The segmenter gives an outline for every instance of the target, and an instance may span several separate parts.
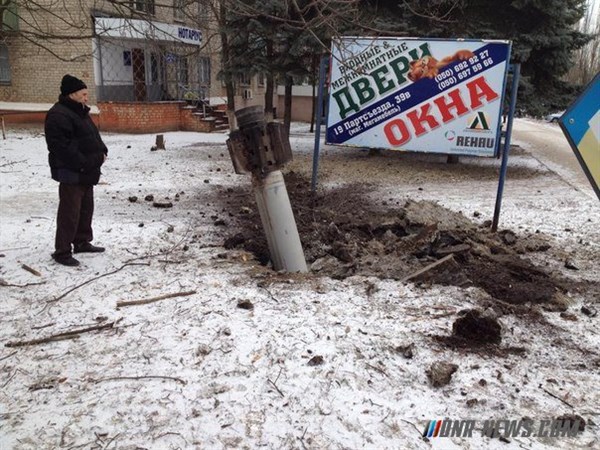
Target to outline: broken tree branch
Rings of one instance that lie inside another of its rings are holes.
[[[23,265],[21,267],[25,270],[36,276],[40,277],[42,276],[40,272],[25,264],[21,264]]]
[[[111,443],[121,435],[121,433],[117,433],[114,437],[112,437],[104,447],[106,449],[108,449]]]
[[[275,381],[273,381],[269,378],[267,378],[267,380],[276,390],[282,397],[282,398],[285,397],[281,390],[280,390],[276,384],[280,376],[283,369],[280,366],[280,369]]]
[[[19,288],[31,286],[46,284],[46,281],[33,283],[19,284],[15,284],[9,283],[2,279],[0,279],[0,286],[7,287],[19,287]]]
[[[571,408],[574,408],[574,406],[559,396],[553,393],[546,389],[540,384],[539,387],[541,389],[546,393],[552,397],[560,401]]]
[[[411,425],[420,435],[422,432],[422,430],[421,430],[413,423],[407,420],[401,418],[400,420]]]
[[[441,259],[434,262],[415,272],[407,276],[400,281],[405,282],[417,277],[418,276],[440,265],[441,265],[450,260],[453,259],[453,254],[450,254]]]
[[[27,162],[27,160],[22,160],[20,161],[13,161],[0,165],[0,167],[5,167],[10,166],[24,162]],[[4,123],[3,119],[2,122],[3,123]]]
[[[14,356],[17,352],[18,351],[15,351],[5,356],[0,358],[0,362],[1,361],[10,357]]]
[[[18,368],[17,370],[13,371],[13,372],[9,378],[7,380],[1,387],[3,389],[7,386],[14,377],[19,370]]]
[[[389,376],[386,371],[376,366],[369,363],[365,363],[367,367],[368,367],[380,373],[389,378]]]
[[[154,379],[159,379],[172,380],[185,385],[188,383],[186,381],[180,378],[167,376],[151,375],[147,375],[145,376],[126,376],[112,377],[104,378],[96,380],[90,380],[97,384],[106,381],[130,380]]]
[[[264,290],[265,290],[272,300],[273,300],[277,303],[279,303],[279,300],[274,296],[270,290],[263,286],[259,286]]]
[[[5,344],[5,347],[19,347],[35,345],[56,341],[75,338],[79,337],[81,334],[93,331],[97,331],[113,327],[118,321],[105,324],[93,326],[51,335],[47,337],[24,341],[11,341]]]
[[[127,263],[138,260],[143,259],[152,258],[158,256],[168,256],[187,239],[187,238],[190,233],[191,225],[178,242],[173,245],[167,250],[159,253],[140,256],[124,261]]]
[[[0,249],[0,252],[11,251],[16,250],[27,249],[30,247],[24,246],[22,247],[10,248]]]
[[[281,390],[278,387],[273,381],[268,378],[267,380],[281,396],[282,398],[285,397]]]
[[[31,329],[33,330],[37,330],[50,327],[55,325],[55,322],[52,322],[50,323],[38,326],[32,326]]]
[[[191,291],[187,291],[176,293],[166,294],[159,296],[146,299],[135,300],[127,301],[118,301],[116,307],[118,308],[126,306],[129,306],[145,304],[156,302],[162,300],[176,297],[187,296],[195,294],[198,291],[195,290]]]
[[[53,303],[65,297],[69,294],[75,290],[79,288],[103,277],[111,275],[118,272],[124,268],[128,266],[139,265],[144,265],[148,267],[149,263],[126,263],[119,268],[113,271],[105,273],[96,277],[90,279],[68,290],[59,296],[51,300],[49,300],[45,303]]]

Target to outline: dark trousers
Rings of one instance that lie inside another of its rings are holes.
[[[55,255],[66,255],[71,253],[71,244],[75,245],[92,241],[93,237],[92,226],[92,220],[94,208],[93,185],[74,185],[59,183],[59,204],[57,218],[57,226],[55,242]]]

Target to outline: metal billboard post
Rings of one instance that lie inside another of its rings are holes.
[[[499,218],[504,186],[507,171],[507,167],[511,138],[513,121],[516,103],[520,72],[520,64],[513,64],[509,66],[509,70],[512,69],[512,77],[510,104],[507,126],[502,156],[502,160],[496,200],[491,232],[496,232],[498,227]]]
[[[320,147],[320,139],[322,122],[324,93],[325,88],[326,70],[329,60],[329,56],[326,56],[321,59],[319,71],[319,85],[317,99],[317,111],[315,137],[313,156],[312,178],[311,183],[311,191],[315,193],[317,181]]]

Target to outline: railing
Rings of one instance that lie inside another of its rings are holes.
[[[194,89],[189,86],[183,84],[179,84],[178,89],[180,97],[188,103],[198,109],[202,107],[203,117],[206,117],[206,108],[209,104],[209,101],[206,95],[208,92],[208,87],[200,86],[196,89]]]

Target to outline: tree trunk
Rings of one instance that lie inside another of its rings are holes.
[[[222,51],[221,49],[222,63],[224,71],[224,76],[227,95],[227,108],[226,113],[228,118],[230,131],[237,129],[237,125],[235,117],[235,90],[230,69],[230,65],[229,44],[227,35],[224,31],[220,33]],[[220,2],[220,12],[221,20],[224,21],[227,13],[225,2]]]
[[[274,78],[272,70],[269,70],[266,74],[266,80],[265,103],[265,118],[267,122],[272,121],[275,115],[274,112],[273,98],[274,94]],[[271,39],[267,39],[266,45],[267,59],[272,62],[273,59],[273,42]]]
[[[293,78],[289,75],[285,75],[285,87],[284,110],[284,125],[289,135],[291,122],[292,104],[292,96]]]
[[[317,101],[316,94],[316,85],[320,82],[319,75],[320,70],[319,67],[319,59],[318,55],[313,55],[312,74],[312,108],[310,128],[310,132],[313,133],[314,131],[316,111],[316,105]]]
[[[235,88],[233,82],[230,80],[226,81],[227,101],[227,108],[226,113],[228,118],[229,126],[230,131],[237,129],[237,124],[235,114],[235,103],[234,94]]]
[[[266,77],[265,107],[265,117],[267,122],[274,120],[275,116],[275,112],[274,107],[273,100],[275,89],[275,81],[272,73],[268,73]]]

